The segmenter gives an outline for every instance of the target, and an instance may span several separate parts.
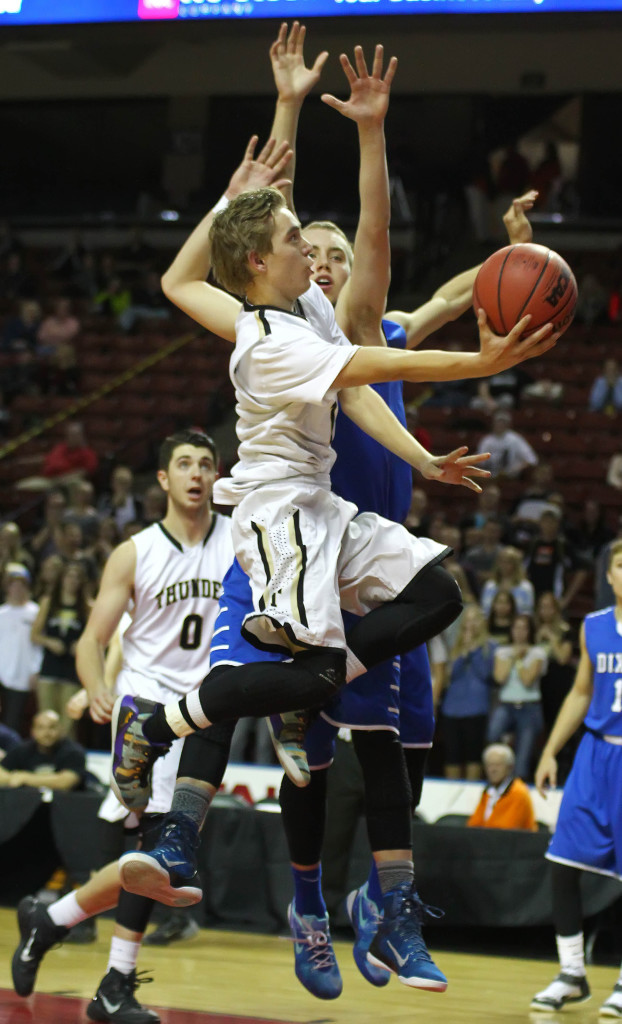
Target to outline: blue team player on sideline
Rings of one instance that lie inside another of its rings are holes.
[[[580,880],[582,871],[586,870],[622,880],[622,541],[616,541],[611,547],[607,577],[615,596],[615,605],[591,614],[585,618],[581,633],[581,655],[573,687],[566,697],[541,757],[535,776],[536,786],[544,796],[547,786],[555,786],[557,775],[556,755],[583,721],[586,730],[577,751],[572,769],[565,786],[556,830],[546,855],[552,865],[553,915],[561,971],[550,985],[533,998],[530,1009],[550,1013],[566,1005],[587,1001],[591,995],[585,969]],[[601,1017],[622,1018],[622,970],[611,994],[598,1012]]]

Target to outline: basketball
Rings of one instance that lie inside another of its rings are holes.
[[[478,273],[473,290],[473,306],[476,313],[480,307],[485,310],[490,327],[496,335],[506,335],[523,316],[531,314],[532,320],[528,327],[529,334],[551,321],[556,332],[564,332],[570,325],[574,315],[578,294],[575,277],[565,260],[557,253],[544,246],[531,243],[509,245],[492,254],[483,264]]]

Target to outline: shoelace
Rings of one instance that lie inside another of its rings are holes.
[[[284,936],[285,940],[297,943],[306,944],[310,949],[308,956],[314,970],[318,970],[330,968],[336,965],[336,960],[328,934],[323,931],[310,929],[304,937],[296,936]]]
[[[426,915],[435,919],[443,918],[445,912],[441,909],[424,903],[417,894],[408,894],[402,901],[400,908],[400,916],[404,915],[409,923],[414,920],[416,928],[415,935],[409,930],[405,937],[419,958],[432,961],[421,933],[422,917]],[[397,930],[401,930],[399,924]]]
[[[308,721],[308,717],[306,712],[297,712],[292,714],[291,718],[282,716],[283,724],[279,738],[280,744],[291,743],[301,747],[304,743]]]
[[[135,971],[129,977],[131,983],[132,991],[135,991],[140,985],[145,984],[152,983],[154,980],[153,976],[149,974],[149,969],[145,969],[147,970]]]

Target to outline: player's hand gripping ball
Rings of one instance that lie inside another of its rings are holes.
[[[569,266],[561,256],[544,246],[532,243],[509,245],[492,254],[483,264],[478,273],[473,290],[473,306],[476,312],[480,307],[485,310],[489,324],[494,333],[501,336],[507,334],[521,318],[528,314],[533,316],[528,328],[529,334],[549,322],[553,323],[555,332],[563,333],[570,325],[574,316],[578,292],[575,278]]]

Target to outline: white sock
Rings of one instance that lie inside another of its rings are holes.
[[[565,937],[557,935],[556,941],[560,965],[562,972],[574,976],[580,977],[585,975],[584,945],[584,937],[582,931],[573,936]]]
[[[618,985],[622,985],[622,964],[621,967],[619,975],[616,981],[617,986]]]
[[[136,942],[113,936],[111,943],[107,971],[113,968],[125,975],[129,975],[135,969],[140,948],[140,942]]]
[[[51,904],[48,908],[48,913],[51,919],[56,926],[62,926],[70,928],[80,923],[88,918],[92,915],[84,911],[80,906],[75,891],[70,893]]]

